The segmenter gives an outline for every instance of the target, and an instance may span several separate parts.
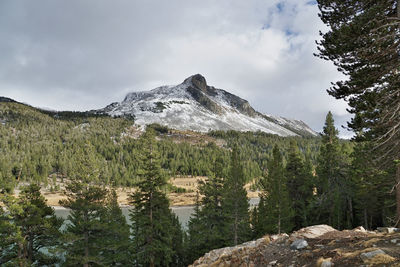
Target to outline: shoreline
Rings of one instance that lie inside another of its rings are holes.
[[[193,204],[190,204],[186,205],[171,205],[170,208],[173,209],[188,208],[195,207],[195,205]],[[49,206],[53,208],[56,210],[67,210],[69,209],[59,205],[51,205]],[[252,197],[254,198],[249,198],[249,202],[253,202],[257,202],[257,204],[251,203],[250,204],[250,206],[257,205],[258,203],[259,199],[257,196],[256,198]],[[129,208],[134,206],[128,205],[119,205],[120,208]]]
[[[195,205],[173,205],[175,206],[170,206],[171,209],[175,209],[186,208],[195,207]],[[67,210],[69,209],[62,206],[58,205],[51,205],[49,206],[55,210]],[[120,208],[129,208],[134,206],[128,205],[119,205]]]

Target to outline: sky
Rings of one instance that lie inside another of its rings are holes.
[[[333,82],[344,78],[331,63],[313,56],[317,51],[316,40],[320,39],[319,31],[327,31],[326,26],[320,21],[315,1],[303,0],[157,0],[68,0],[1,0],[0,8],[0,96],[6,96],[33,106],[59,110],[86,110],[102,108],[111,103],[122,101],[127,92],[149,90],[159,86],[179,84],[187,77],[199,73],[205,77],[208,84],[228,91],[248,100],[255,109],[264,113],[302,120],[316,131],[321,132],[328,110],[332,112],[342,138],[352,135],[342,128],[351,117],[346,110],[347,104],[330,96],[326,92]]]

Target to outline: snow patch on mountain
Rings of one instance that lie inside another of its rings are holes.
[[[261,131],[282,136],[309,135],[316,136],[315,132],[307,126],[304,122],[296,120],[290,120],[282,117],[265,115],[255,111],[247,101],[224,90],[208,86],[204,77],[198,74],[188,78],[181,84],[174,86],[162,86],[149,91],[133,92],[128,94],[122,102],[117,103],[113,103],[103,109],[96,111],[100,113],[106,113],[112,116],[134,116],[136,124],[141,125],[156,123],[180,130],[190,130],[202,132],[207,132],[211,130]]]

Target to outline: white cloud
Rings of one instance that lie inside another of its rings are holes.
[[[84,110],[102,107],[112,102],[121,100],[127,92],[148,89],[164,84],[175,84],[194,73],[202,73],[211,85],[228,90],[246,99],[260,111],[304,120],[316,130],[321,130],[326,112],[330,110],[337,116],[339,125],[349,118],[345,110],[345,104],[332,98],[325,92],[331,82],[342,78],[331,64],[316,58],[312,55],[316,50],[315,40],[319,38],[318,31],[326,28],[317,16],[317,7],[304,0],[261,0],[181,1],[177,0],[163,1],[109,1],[101,0],[67,1],[41,0],[33,2],[28,0],[23,1],[4,0],[0,4],[0,94],[37,106],[64,109]]]

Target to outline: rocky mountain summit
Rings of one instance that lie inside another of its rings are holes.
[[[201,74],[196,74],[184,80],[181,84],[174,86],[161,86],[150,91],[134,92],[128,94],[122,102],[113,103],[102,109],[96,111],[96,113],[104,113],[113,116],[134,116],[136,124],[144,125],[156,123],[180,130],[190,130],[204,132],[212,130],[261,131],[282,136],[293,136],[297,135],[308,136],[316,136],[317,134],[303,122],[298,120],[292,120],[281,117],[266,115],[256,111],[251,106],[248,101],[243,99],[224,90],[213,87],[208,85],[205,78]]]
[[[362,226],[352,230],[347,230],[339,231],[327,225],[317,225],[304,228],[289,235],[285,234],[268,236],[233,247],[222,248],[211,251],[200,258],[193,263],[192,267],[201,267],[212,266],[216,267],[239,266],[255,267],[260,266],[276,267],[283,266],[287,267],[310,266],[325,267],[338,266],[342,267],[347,266],[400,266],[400,229],[394,228],[381,228],[376,231],[366,231]]]

